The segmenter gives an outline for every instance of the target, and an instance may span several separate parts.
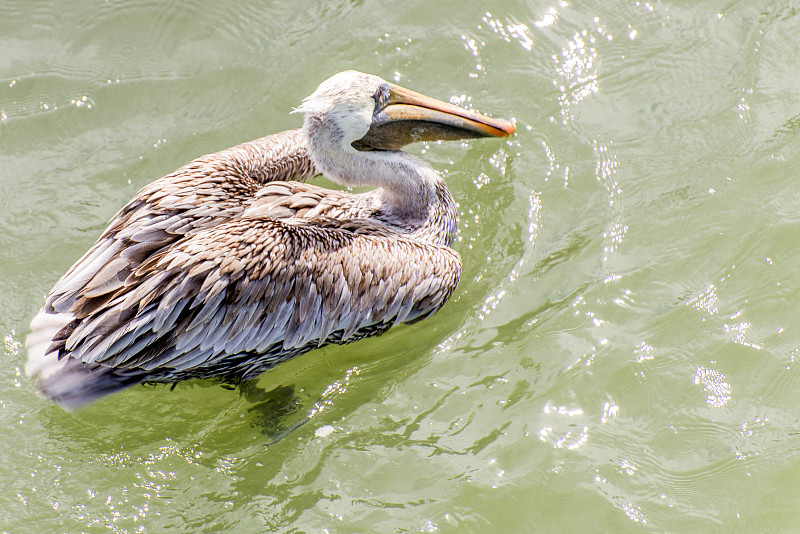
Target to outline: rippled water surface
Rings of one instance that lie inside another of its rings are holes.
[[[0,5],[0,438],[0,530],[11,532],[409,532],[794,532],[800,524],[800,174],[800,18],[795,2],[493,1],[317,2],[4,1]],[[460,207],[457,247],[465,265],[461,283],[448,307],[430,319],[354,345],[316,350],[265,374],[258,385],[269,393],[247,397],[208,382],[130,389],[71,415],[39,398],[23,371],[27,325],[55,280],[94,242],[111,216],[144,185],[202,154],[301,124],[290,111],[327,76],[350,67],[371,72],[426,94],[516,120],[518,133],[506,142],[487,140],[409,147],[442,172]]]

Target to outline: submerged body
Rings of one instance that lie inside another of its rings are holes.
[[[461,266],[459,255],[449,248],[457,224],[455,203],[442,180],[428,165],[398,149],[414,140],[509,135],[514,127],[401,89],[374,76],[348,71],[326,81],[297,110],[305,114],[304,128],[276,134],[200,158],[143,188],[115,217],[94,246],[58,281],[31,325],[26,371],[38,379],[41,393],[69,409],[132,384],[212,377],[246,380],[287,359],[328,343],[346,343],[383,332],[394,324],[416,321],[435,312],[447,301],[458,283]],[[302,182],[318,173],[346,186],[373,185],[375,189],[362,195],[326,189]]]

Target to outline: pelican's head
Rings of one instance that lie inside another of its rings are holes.
[[[306,115],[306,129],[312,123],[340,142],[339,150],[350,151],[398,150],[407,144],[418,141],[445,140],[484,137],[505,137],[514,132],[514,126],[507,121],[495,119],[437,100],[403,88],[375,76],[354,71],[343,71],[322,82],[313,94],[306,98],[296,111]]]

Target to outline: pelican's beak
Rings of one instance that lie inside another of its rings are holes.
[[[513,124],[504,120],[490,118],[475,112],[431,98],[416,92],[392,84],[386,83],[384,98],[377,102],[370,129],[364,137],[352,144],[359,150],[396,150],[410,143],[419,141],[450,140],[484,137],[505,137],[515,132]]]

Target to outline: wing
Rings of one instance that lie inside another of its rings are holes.
[[[79,318],[88,315],[109,301],[131,273],[151,256],[166,248],[192,232],[215,226],[241,214],[266,182],[292,179],[301,181],[317,174],[308,156],[304,134],[299,129],[275,134],[199,158],[170,174],[146,186],[125,206],[120,210],[95,244],[56,284],[47,299],[45,309],[47,313],[70,313]]]
[[[151,371],[147,380],[176,376],[203,376],[203,369],[223,369],[225,359],[244,354],[253,356],[277,353],[293,355],[330,341],[343,343],[400,322],[410,322],[434,313],[448,300],[459,280],[461,265],[458,253],[444,246],[412,242],[367,221],[319,225],[300,220],[283,221],[261,218],[241,218],[191,235],[166,252],[149,259],[132,272],[105,306],[65,327],[48,350],[91,364],[122,370]],[[233,370],[232,375],[250,375],[265,368],[264,363],[250,361]],[[375,226],[368,234],[358,232],[366,225]]]

